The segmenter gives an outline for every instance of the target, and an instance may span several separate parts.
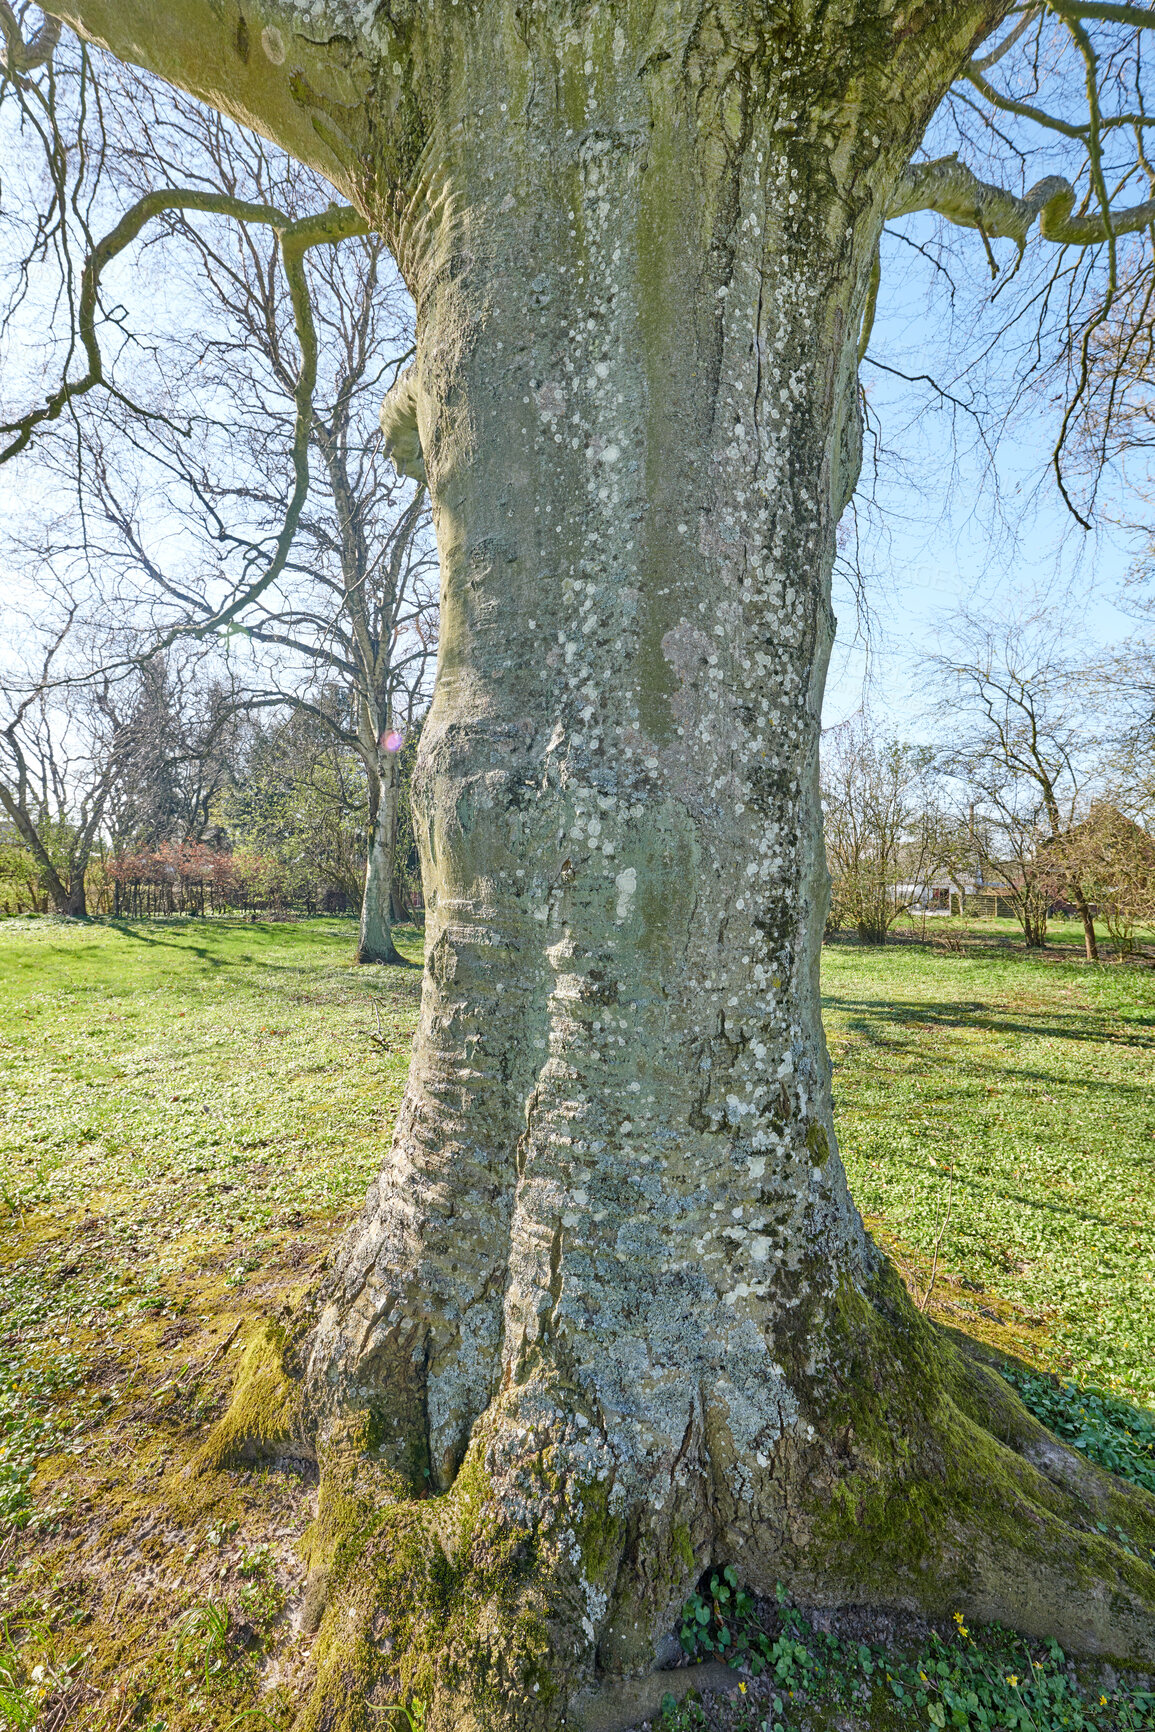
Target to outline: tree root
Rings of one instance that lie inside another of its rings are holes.
[[[545,1732],[599,1723],[630,1675],[652,1695],[654,1667],[672,1662],[674,1617],[706,1567],[730,1561],[753,1591],[771,1595],[779,1582],[796,1603],[817,1608],[861,1606],[1003,1624],[1030,1637],[1055,1637],[1069,1653],[1155,1669],[1155,1500],[1064,1446],[1027,1412],[1010,1386],[965,1341],[918,1314],[892,1267],[882,1261],[866,1294],[843,1284],[816,1337],[813,1317],[798,1345],[825,1340],[825,1354],[788,1368],[802,1415],[764,1466],[728,1459],[724,1432],[709,1433],[704,1470],[632,1501],[621,1495],[612,1444],[584,1394],[543,1357],[524,1384],[507,1387],[477,1422],[463,1465],[446,1493],[417,1495],[380,1413],[347,1414],[316,1436],[322,1503],[311,1534],[307,1623],[317,1625],[314,1686],[296,1732],[361,1732],[387,1702],[421,1700],[429,1732]],[[300,1385],[275,1363],[278,1337],[267,1334],[246,1355],[233,1405],[205,1449],[214,1463],[289,1448],[304,1411]]]

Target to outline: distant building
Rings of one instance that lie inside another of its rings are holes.
[[[985,883],[978,879],[966,877],[952,878],[942,877],[927,883],[898,883],[892,889],[893,899],[914,913],[945,916],[966,913],[985,917],[1008,918],[1016,915],[1013,886],[1007,880]]]

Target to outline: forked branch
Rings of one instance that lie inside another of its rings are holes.
[[[1077,192],[1068,180],[1059,175],[1046,176],[1022,196],[981,180],[953,154],[924,164],[910,165],[889,204],[887,215],[891,218],[929,209],[962,226],[978,229],[987,238],[1012,238],[1021,250],[1025,246],[1032,224],[1038,219],[1042,238],[1056,244],[1082,247],[1108,243],[1114,238],[1139,231],[1155,223],[1155,199],[1116,212],[1073,215]]]
[[[0,34],[3,38],[4,48],[2,64],[3,72],[15,80],[47,63],[51,59],[59,41],[61,26],[59,19],[45,16],[40,26],[29,40],[24,39],[20,23],[7,0],[0,0]]]
[[[0,454],[1,464],[28,446],[38,426],[57,419],[71,402],[100,386],[124,402],[124,395],[107,379],[96,326],[102,272],[139,234],[150,220],[168,210],[208,212],[271,227],[278,237],[282,264],[289,289],[301,359],[294,387],[295,412],[292,457],[294,485],[271,559],[255,582],[248,584],[226,607],[200,623],[197,636],[224,626],[275,581],[284,567],[308,493],[310,443],[319,350],[304,264],[306,250],[320,243],[333,243],[370,232],[364,218],[352,208],[333,205],[323,212],[295,221],[273,206],[243,200],[227,194],[187,189],[163,189],[144,195],[93,249],[83,271],[77,324],[88,365],[83,377],[64,381],[41,406],[13,422],[0,424],[0,433],[12,436]]]

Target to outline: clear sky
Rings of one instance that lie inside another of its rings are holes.
[[[857,625],[853,592],[845,577],[836,576],[834,602],[840,625],[827,688],[826,723],[842,721],[868,697],[874,714],[908,737],[931,740],[941,725],[930,720],[926,656],[935,652],[947,615],[960,604],[981,611],[1045,602],[1069,621],[1072,640],[1089,654],[1134,632],[1136,622],[1117,606],[1143,537],[1134,526],[1155,513],[1143,500],[1142,477],[1115,470],[1106,477],[1094,535],[1087,535],[1065,510],[1049,468],[1057,421],[1054,394],[1013,404],[992,455],[984,450],[971,416],[943,406],[931,387],[899,381],[867,362],[861,374],[886,453],[875,471],[866,463],[853,516],[859,527],[859,562],[872,619],[869,643]],[[885,248],[883,284],[870,355],[911,375],[925,372],[964,401],[997,387],[1001,362],[997,347],[977,388],[961,376],[975,334],[961,316],[953,326],[932,294],[933,275],[912,249],[890,241]],[[972,252],[976,305],[985,289],[981,240],[967,233],[955,250],[964,265]],[[844,559],[852,552],[852,514],[843,523]],[[925,242],[929,231],[907,220],[907,232]]]

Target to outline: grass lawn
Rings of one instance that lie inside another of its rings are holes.
[[[841,1148],[855,1199],[922,1295],[939,1241],[939,1275],[930,1309],[980,1335],[992,1312],[1012,1327],[1019,1352],[1055,1371],[1078,1374],[1155,1408],[1155,970],[1136,966],[1086,968],[1071,945],[1038,961],[1017,948],[981,941],[958,955],[915,944],[872,949],[835,941],[824,948],[823,989]]]
[[[310,1473],[290,1463],[244,1473],[190,1471],[198,1443],[226,1400],[249,1321],[293,1300],[357,1207],[380,1159],[405,1080],[420,983],[419,970],[355,968],[353,923],[323,918],[304,924],[174,921],[70,926],[34,919],[0,924],[0,1725],[26,1732],[197,1732],[248,1723],[288,1727],[308,1676],[309,1640],[297,1624],[307,1566],[300,1543],[316,1506]],[[925,946],[826,946],[824,976],[840,1138],[855,1196],[921,1299],[931,1284],[930,1312],[1042,1368],[1074,1374],[1155,1406],[1155,1094],[1155,970],[1082,966],[1073,943],[1031,960],[989,925],[956,954]],[[400,944],[417,961],[422,935],[410,931]]]
[[[0,1638],[0,1726],[180,1729],[222,1725],[257,1701],[273,1725],[288,1724],[306,1651],[291,1622],[305,1572],[297,1541],[314,1512],[314,1488],[302,1473],[187,1474],[198,1441],[226,1398],[249,1320],[292,1298],[355,1210],[380,1162],[407,1073],[420,984],[420,970],[356,968],[354,923],[337,919],[305,923],[151,922],[64,926],[53,921],[10,921],[0,928]],[[417,961],[422,935],[400,932],[400,947]]]

